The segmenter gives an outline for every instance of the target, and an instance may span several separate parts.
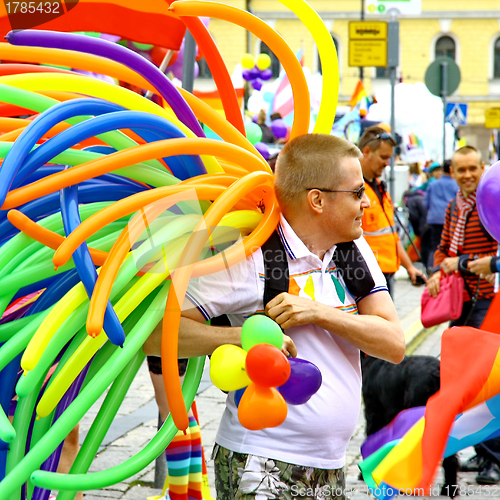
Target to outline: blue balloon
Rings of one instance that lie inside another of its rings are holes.
[[[90,299],[92,295],[98,276],[86,242],[84,242],[73,252],[73,259],[78,273],[87,293]],[[77,228],[81,223],[78,207],[78,186],[70,186],[60,191],[61,209],[64,229],[67,236]],[[122,346],[125,341],[125,334],[122,326],[109,300],[108,299],[104,319],[104,329],[111,342],[116,345]]]
[[[42,295],[33,303],[33,307],[29,311],[28,315],[33,315],[50,307],[60,300],[65,294],[77,284],[80,280],[77,269],[71,269],[61,274],[52,277],[52,284],[43,286],[42,282],[38,282],[32,285],[38,290],[46,288]]]
[[[235,403],[236,407],[239,407],[240,402],[243,395],[246,389],[246,387],[245,387],[235,391],[234,398]]]
[[[125,197],[145,190],[145,187],[135,187],[131,186],[110,184],[102,185],[86,185],[80,186],[79,193],[79,197],[80,203],[90,203],[104,201],[117,201]],[[35,221],[50,214],[60,211],[60,204],[59,193],[56,192],[39,198],[17,208],[20,211]],[[0,221],[0,242],[11,237],[20,231],[7,220]]]
[[[84,114],[91,115],[98,115],[118,110],[116,105],[103,100],[95,99],[77,99],[58,104],[52,107],[34,119],[19,136],[4,159],[0,173],[0,207],[4,202],[7,194],[11,187],[19,168],[24,162],[31,150],[36,144],[39,139],[54,126],[60,122],[72,117]],[[125,109],[119,106],[118,109]]]
[[[124,128],[145,132],[146,138],[157,140],[187,137],[180,129],[167,120],[151,114],[137,111],[117,111],[98,116],[92,119],[77,124],[53,137],[31,152],[19,171],[19,178],[23,179],[56,156],[81,141],[109,131]],[[174,175],[182,180],[206,173],[206,170],[199,156],[191,156],[182,155],[168,158],[168,164]]]

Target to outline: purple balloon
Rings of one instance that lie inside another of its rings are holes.
[[[500,199],[500,160],[489,168],[481,178],[478,187],[476,200],[479,216],[485,228],[497,241],[500,240],[500,218],[498,215],[498,202]]]
[[[285,138],[287,134],[288,130],[286,125],[284,121],[281,119],[277,119],[272,121],[271,126],[271,130],[276,138]]]
[[[322,376],[320,371],[316,365],[304,359],[296,358],[288,358],[291,368],[291,373],[289,379],[283,386],[279,387],[279,391],[287,403],[293,405],[298,405],[306,403],[319,389],[322,383]]]
[[[268,159],[270,154],[269,151],[269,150],[266,144],[261,142],[259,142],[254,145],[257,150],[267,162]]]
[[[260,73],[261,73],[259,69],[255,66],[255,67],[249,70],[250,75],[250,79],[252,80],[256,79],[260,77]]]
[[[245,81],[250,81],[251,79],[250,70],[246,69],[245,68],[242,72],[242,76]]]
[[[258,78],[251,82],[253,87],[256,91],[260,91],[263,85],[263,83],[261,79]]]
[[[260,78],[264,81],[266,81],[272,78],[273,74],[271,68],[270,70],[269,68],[262,71],[261,70]]]
[[[247,387],[245,387],[235,391],[234,398],[235,403],[236,407],[239,407],[240,402],[243,395]]]
[[[255,123],[257,123],[258,119],[258,115],[253,115],[252,117],[252,121]]]
[[[142,76],[154,86],[171,107],[178,119],[194,132],[199,137],[205,137],[202,128],[193,112],[174,84],[153,64],[141,56],[119,45],[104,40],[76,34],[36,30],[10,31],[6,37],[9,43],[13,45],[33,46],[71,50],[92,54],[107,58],[123,64]]]

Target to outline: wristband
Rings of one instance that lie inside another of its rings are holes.
[[[495,273],[500,271],[500,257],[496,256],[495,256],[491,258],[490,263],[490,269],[492,273]]]

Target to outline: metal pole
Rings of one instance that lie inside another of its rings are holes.
[[[390,74],[391,96],[391,110],[390,121],[391,133],[395,138],[395,95],[396,73],[396,67],[389,67]],[[390,198],[394,200],[395,188],[395,147],[390,161],[389,186]]]
[[[165,73],[169,63],[174,53],[174,51],[172,50],[168,50],[162,62],[159,67],[159,70]],[[145,95],[145,98],[150,99],[152,99],[153,93],[152,91],[147,91]]]
[[[364,0],[361,0],[361,14],[360,19],[362,22],[365,18],[364,13],[364,4],[365,6]],[[359,67],[359,77],[361,81],[363,81],[364,75],[364,69],[363,67]]]
[[[187,30],[185,35],[184,50],[183,68],[182,81],[182,87],[186,90],[191,93],[193,92],[194,82],[194,69],[196,49],[196,44],[194,39],[190,32]]]
[[[444,61],[440,63],[441,69],[441,93],[443,104],[443,163],[446,158],[446,115],[447,89],[448,81],[447,83],[448,62]]]

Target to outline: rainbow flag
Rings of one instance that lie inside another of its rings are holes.
[[[370,98],[367,94],[362,81],[359,80],[353,93],[348,103],[352,109],[358,105],[359,113],[361,117],[366,117],[369,107],[375,102],[375,98]]]
[[[456,327],[445,331],[442,338],[441,359],[441,388],[428,402],[425,408],[425,416],[418,419],[404,434],[387,432],[385,437],[370,449],[371,453],[360,466],[375,495],[381,499],[389,499],[401,490],[419,495],[429,494],[439,462],[442,458],[453,454],[466,447],[500,435],[500,335],[470,327]]]
[[[408,144],[409,148],[418,148],[423,149],[423,144],[421,140],[417,135],[412,132],[408,136]]]
[[[287,124],[292,122],[289,122],[290,117],[293,117],[294,105],[292,90],[290,82],[286,73],[282,77],[271,103],[271,109],[269,113],[279,112]],[[304,64],[304,50],[300,48],[296,55],[302,67]]]

